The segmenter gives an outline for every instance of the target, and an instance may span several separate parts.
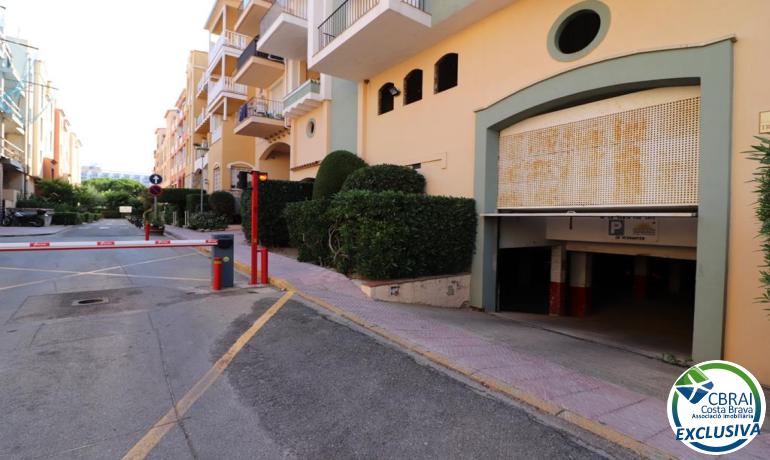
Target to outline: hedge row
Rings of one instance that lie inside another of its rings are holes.
[[[289,223],[291,242],[298,248],[300,260],[329,265],[344,273],[355,273],[368,279],[395,279],[460,273],[469,269],[474,250],[477,220],[474,201],[470,199],[433,196],[390,191],[378,192],[354,190],[339,193],[330,200],[288,205],[285,213]]]
[[[259,237],[261,245],[268,247],[287,247],[290,242],[289,233],[284,215],[284,211],[288,203],[301,202],[311,199],[313,191],[313,183],[276,180],[268,180],[259,184],[260,199],[259,204]],[[247,241],[251,240],[251,189],[246,189],[241,196],[241,206],[242,228]]]

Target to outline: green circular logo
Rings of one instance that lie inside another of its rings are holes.
[[[668,418],[676,439],[698,452],[709,455],[723,455],[743,448],[760,433],[765,413],[765,401],[764,394],[758,381],[748,370],[734,363],[726,361],[715,360],[701,363],[690,368],[680,376],[671,389],[667,406]]]

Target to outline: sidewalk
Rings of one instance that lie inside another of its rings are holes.
[[[8,226],[10,227],[0,226],[0,237],[21,237],[44,236],[56,234],[72,226],[56,225],[40,227],[22,227]]]
[[[334,271],[272,253],[270,257],[271,282],[281,287],[292,287],[302,296],[406,348],[508,396],[526,403],[648,457],[704,458],[674,439],[666,414],[665,400],[672,384],[684,369],[623,351],[538,329],[483,313],[394,304],[370,300],[349,278]],[[728,458],[766,459],[770,450],[770,433],[764,432],[749,445]],[[250,252],[241,232],[235,235],[235,259],[244,266],[249,266]],[[207,234],[176,227],[167,227],[167,233],[181,239],[198,239]]]

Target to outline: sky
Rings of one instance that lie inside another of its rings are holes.
[[[0,5],[5,7],[6,35],[23,38],[39,49],[38,56],[46,61],[47,77],[57,89],[57,99],[83,144],[81,158],[81,165],[97,164],[106,170],[145,173],[151,173],[155,143],[154,131],[164,125],[164,112],[173,106],[185,83],[185,71],[189,51],[193,49],[208,50],[208,34],[203,28],[214,0],[0,0]]]

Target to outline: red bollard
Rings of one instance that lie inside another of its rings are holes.
[[[145,242],[149,240],[150,232],[150,226],[149,222],[145,222],[144,227]]]
[[[265,246],[260,250],[262,251],[261,264],[261,284],[265,285],[269,284],[268,265],[268,250]]]
[[[221,279],[222,263],[222,258],[216,256],[213,260],[213,264],[212,266],[213,270],[212,277],[212,290],[217,291],[221,290]]]

